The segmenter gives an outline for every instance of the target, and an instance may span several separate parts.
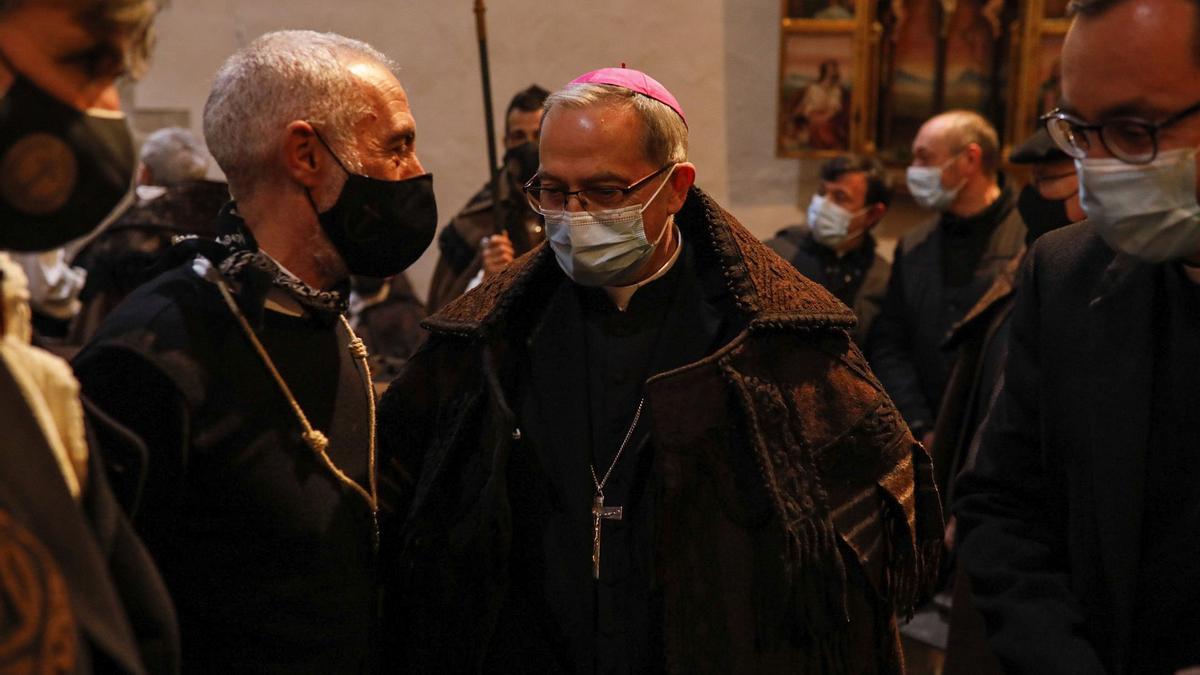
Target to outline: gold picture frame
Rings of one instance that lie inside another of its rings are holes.
[[[868,0],[781,0],[781,35],[777,93],[776,152],[778,157],[823,158],[865,149],[870,121],[870,101],[872,94],[870,47],[870,4]],[[834,19],[813,18],[833,5],[852,13],[852,18]]]
[[[1011,57],[1018,75],[1018,89],[1014,96],[1015,103],[1008,122],[1010,131],[1005,150],[1006,158],[1012,146],[1020,144],[1038,129],[1040,116],[1057,106],[1061,93],[1058,77],[1058,63],[1063,42],[1072,20],[1066,17],[1054,0],[1026,0],[1022,17],[1021,38]]]

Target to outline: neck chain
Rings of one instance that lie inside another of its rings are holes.
[[[303,429],[302,438],[327,468],[340,482],[363,498],[371,510],[372,515],[374,551],[378,552],[380,536],[377,481],[375,467],[376,459],[375,403],[374,392],[367,360],[368,353],[364,343],[355,333],[343,314],[338,315],[349,336],[349,351],[361,365],[367,393],[369,414],[369,492],[351,478],[334,463],[327,453],[329,440],[323,433],[312,426],[300,405],[247,320],[236,303],[224,279],[214,271],[210,271],[209,278],[215,282],[225,301],[250,342],[279,387]]]
[[[639,421],[644,405],[644,396],[639,402],[631,424],[610,466],[602,479],[598,479],[594,463],[589,464],[595,489],[592,512],[593,518],[593,551],[592,558],[594,579],[598,579],[600,570],[601,530],[601,524],[603,519],[616,520],[621,520],[623,516],[623,507],[605,507],[603,490],[630,440]]]

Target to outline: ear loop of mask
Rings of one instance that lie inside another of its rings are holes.
[[[316,128],[312,127],[314,134],[330,155],[342,171],[347,175],[347,179],[353,175],[345,166],[337,155]],[[319,220],[321,213],[313,197],[311,188],[306,188],[305,193],[308,200]]]

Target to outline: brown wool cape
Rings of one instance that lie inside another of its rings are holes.
[[[725,289],[726,309],[744,330],[726,345],[695,363],[652,377],[646,387],[646,415],[654,448],[655,582],[661,592],[663,665],[668,672],[870,673],[903,671],[894,616],[907,614],[926,595],[938,565],[943,520],[928,455],[912,436],[848,332],[856,320],[847,308],[768,249],[702,191],[693,188],[674,221],[695,250],[698,272]],[[412,672],[480,670],[508,584],[512,525],[506,462],[522,445],[511,395],[529,334],[554,290],[567,281],[545,244],[425,322],[432,338],[389,389],[380,406],[380,438],[384,464],[386,615],[384,641],[393,657]],[[748,519],[747,490],[771,505],[766,519]],[[750,482],[734,476],[738,458],[754,468]]]

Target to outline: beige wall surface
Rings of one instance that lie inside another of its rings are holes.
[[[775,158],[774,149],[779,33],[777,0],[489,0],[487,14],[497,123],[511,94],[533,82],[553,90],[584,71],[623,63],[647,71],[674,92],[688,115],[692,161],[698,166],[698,184],[711,193],[760,237],[768,237],[779,228],[800,221],[815,175],[816,163]],[[200,131],[202,107],[215,70],[231,52],[271,29],[302,28],[338,32],[371,43],[397,61],[418,123],[418,151],[425,166],[432,171],[443,225],[486,180],[486,150],[472,0],[288,0],[173,0],[158,20],[159,39],[152,70],[134,89],[135,109],[186,109],[193,129]],[[436,255],[434,246],[409,272],[423,298]]]

